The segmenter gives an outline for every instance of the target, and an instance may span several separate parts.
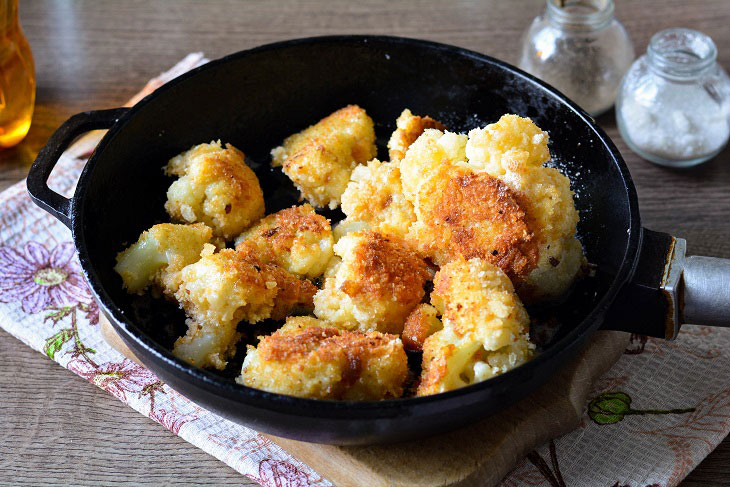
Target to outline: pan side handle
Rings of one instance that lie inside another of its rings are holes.
[[[76,138],[86,132],[97,129],[109,129],[123,115],[130,109],[127,108],[118,108],[114,109],[102,110],[84,112],[74,115],[61,125],[51,137],[39,154],[31,167],[27,179],[27,188],[33,202],[70,228],[71,224],[71,201],[48,187],[47,181],[53,169],[63,153]]]
[[[730,260],[704,256],[686,256],[686,240],[643,228],[641,250],[635,273],[631,281],[620,292],[608,313],[603,328],[669,339],[677,338],[681,324],[691,324],[711,326],[730,326]]]

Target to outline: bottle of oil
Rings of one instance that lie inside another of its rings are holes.
[[[34,65],[31,50],[20,25],[18,13],[18,0],[0,0],[0,148],[12,147],[22,140],[29,130],[35,101],[35,78]]]

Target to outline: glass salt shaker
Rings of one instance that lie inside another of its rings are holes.
[[[717,48],[711,38],[700,32],[688,29],[675,28],[659,32],[651,38],[646,53],[635,62],[626,74],[620,87],[616,107],[616,119],[620,134],[631,149],[645,159],[658,164],[673,167],[688,167],[710,160],[724,148],[730,135],[730,77],[716,62]]]
[[[554,86],[592,115],[596,117],[613,106],[620,80],[635,58],[633,47],[624,28],[614,17],[614,0],[547,0],[546,11],[535,19],[523,37],[521,56],[519,63],[520,68]]]

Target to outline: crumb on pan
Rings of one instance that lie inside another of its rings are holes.
[[[323,288],[314,296],[315,315],[319,318],[338,323],[356,323],[359,330],[398,333],[402,331],[406,318],[413,308],[419,304],[424,295],[424,286],[430,275],[425,262],[400,239],[370,231],[348,233],[335,246],[335,253],[341,260],[333,260],[333,268],[328,272]]]
[[[403,159],[408,148],[426,129],[431,129],[446,130],[446,126],[440,122],[428,116],[419,116],[413,115],[409,109],[404,109],[396,121],[396,129],[392,134],[388,143],[389,155],[391,162],[398,162]]]
[[[271,151],[273,167],[281,166],[284,172],[292,181],[307,201],[317,207],[327,206],[333,209],[339,206],[341,197],[349,181],[351,172],[358,164],[362,164],[376,156],[374,123],[364,110],[356,105],[348,105],[300,132],[289,137],[282,144]]]
[[[443,266],[434,278],[434,290],[431,295],[432,304],[442,315],[443,329],[432,334],[425,341],[421,382],[416,395],[429,395],[454,389],[484,380],[505,372],[529,360],[533,354],[534,346],[529,340],[529,318],[507,275],[497,267],[481,259],[466,260],[458,258]]]
[[[407,373],[407,358],[400,339],[396,336],[374,332],[367,333],[346,331],[333,327],[314,326],[291,326],[287,329],[262,338],[257,347],[249,346],[238,382],[245,385],[272,392],[307,398],[350,400],[377,400],[401,397]]]
[[[322,275],[333,254],[334,239],[329,221],[324,217],[317,214],[309,204],[306,204],[285,209],[273,214],[266,216],[236,239],[237,249],[248,245],[265,263],[274,262],[288,271],[301,277],[314,278]]]
[[[407,235],[409,227],[416,219],[412,203],[404,195],[402,190],[400,169],[396,163],[381,162],[374,158],[365,165],[357,166],[352,173],[350,182],[342,196],[342,210],[348,221],[365,223],[369,229],[385,234],[395,235],[403,238]]]
[[[165,168],[166,174],[178,176],[168,189],[165,209],[173,220],[186,223],[202,222],[211,227],[215,236],[230,239],[239,234],[264,215],[264,198],[256,175],[245,163],[243,153],[228,143],[223,149],[219,140],[207,144],[201,144],[171,159]]]
[[[128,292],[135,294],[141,294],[153,283],[163,289],[166,294],[171,295],[175,293],[180,283],[180,269],[198,260],[205,244],[211,241],[212,229],[201,223],[186,225],[164,223],[155,225],[142,233],[136,242],[123,251],[117,254],[115,270],[121,277]]]

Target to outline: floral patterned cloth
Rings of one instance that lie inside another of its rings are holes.
[[[230,422],[204,410],[169,388],[148,370],[123,357],[104,341],[98,327],[99,311],[82,277],[69,232],[62,224],[30,202],[23,181],[0,194],[0,326],[30,346],[154,420],[182,438],[223,461],[247,477],[267,487],[328,486],[332,484],[257,432]],[[686,326],[675,343],[636,336],[618,363],[596,383],[579,429],[532,451],[503,481],[502,486],[578,486],[639,487],[676,485],[730,432],[730,330]],[[49,183],[59,192],[70,195],[84,161],[64,154]]]

